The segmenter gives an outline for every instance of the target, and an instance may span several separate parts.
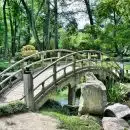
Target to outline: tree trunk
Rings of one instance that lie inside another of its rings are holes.
[[[58,11],[57,4],[57,0],[54,0],[54,4],[55,6],[54,10],[55,16],[55,49],[58,49]]]
[[[40,52],[41,49],[41,43],[39,39],[35,25],[34,16],[31,14],[33,13],[32,10],[30,10],[24,0],[21,0],[22,3],[26,11],[27,16],[29,23],[29,25],[31,29],[33,35],[36,43],[37,43],[37,47]]]
[[[113,12],[114,16],[114,20],[113,18],[114,22],[114,26],[116,27],[114,27],[113,38],[117,37],[116,36],[116,28],[117,24],[116,15],[115,11]],[[118,46],[117,42],[114,40],[114,44],[115,50],[117,54],[119,53]]]
[[[4,43],[5,53],[5,57],[7,55],[8,51],[8,28],[6,14],[6,6],[7,0],[4,0],[3,8],[3,12],[4,24],[5,29],[3,30],[5,30],[4,35]]]
[[[87,10],[89,18],[90,24],[90,25],[94,25],[93,19],[92,16],[92,12],[90,7],[90,3],[89,0],[84,0]]]
[[[45,5],[46,7],[46,16],[45,21],[44,34],[44,43],[47,44],[43,46],[46,47],[43,49],[50,49],[50,0],[47,0]]]

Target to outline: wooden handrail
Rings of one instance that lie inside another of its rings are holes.
[[[66,74],[66,71],[65,71],[67,67],[72,66],[73,66],[73,71],[71,72],[75,73],[77,63],[81,63],[81,68],[83,68],[83,64],[85,64],[87,65],[87,67],[95,67],[100,68],[99,66],[103,67],[104,68],[109,68],[109,66],[111,70],[113,69],[117,70],[117,68],[120,69],[119,65],[115,62],[114,62],[115,64],[114,65],[109,62],[108,61],[106,65],[107,66],[103,66],[103,63],[106,63],[106,61],[104,61],[101,59],[85,59],[86,55],[84,54],[91,53],[101,54],[102,55],[103,53],[99,51],[90,50],[86,50],[75,52],[67,50],[61,49],[57,50],[51,50],[40,52],[37,53],[27,57],[19,61],[13,65],[8,68],[4,71],[0,73],[0,76],[5,73],[7,72],[14,67],[15,67],[20,64],[36,55],[42,55],[47,53],[56,52],[57,55],[57,52],[65,52],[70,53],[63,56],[61,58],[59,54],[58,53],[58,57],[53,57],[44,59],[44,58],[40,60],[29,64],[25,66],[23,66],[23,68],[17,71],[17,72],[3,80],[0,84],[1,87],[5,82],[9,80],[14,76],[17,74],[22,72],[26,67],[30,67],[36,64],[41,63],[48,60],[52,60],[53,62],[53,58],[55,60],[54,62],[50,64],[35,75],[33,77],[33,81],[36,78],[45,71],[51,68],[53,68],[53,70],[54,72],[41,83],[40,83],[34,88],[34,92],[44,81],[44,85],[46,81],[47,80],[52,77],[55,84],[56,84],[57,80],[57,78],[56,76],[58,72],[63,70],[63,76],[67,75]],[[69,57],[69,63],[60,69],[59,70],[55,70],[58,68],[55,66],[63,62],[65,60],[63,59],[68,59]],[[85,63],[90,63],[88,64]]]

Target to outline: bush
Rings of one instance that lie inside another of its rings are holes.
[[[56,100],[49,99],[43,106],[43,107],[48,108],[58,109],[58,110],[62,109],[62,107],[59,102],[55,101]]]
[[[27,46],[23,46],[21,50],[21,53],[22,57],[26,57],[36,53],[38,52],[33,45],[25,45]],[[36,55],[36,56],[33,57],[35,58],[40,57],[38,56],[40,55]]]
[[[15,103],[11,103],[7,105],[1,106],[0,107],[0,116],[8,116],[12,114],[15,114],[23,112],[27,112],[28,110],[27,106],[23,103],[21,102],[13,102]]]
[[[114,102],[115,103],[120,102],[120,103],[124,102],[125,97],[127,93],[126,87],[119,84],[117,84],[113,85],[110,89],[109,87],[107,95],[108,97],[108,101],[110,102]]]

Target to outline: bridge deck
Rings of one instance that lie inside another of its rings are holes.
[[[9,90],[3,95],[0,97],[0,104],[7,104],[7,103],[15,101],[21,99],[24,95],[24,84],[22,80],[21,82],[20,82],[16,84]],[[34,81],[33,85],[34,83],[34,89],[39,83],[43,83],[41,82],[48,77],[53,74],[53,70],[52,68],[50,69],[46,71],[45,71],[36,78],[35,77]],[[35,95],[41,91],[42,87],[41,85],[34,93],[34,95]],[[49,78],[45,84],[45,86],[53,81],[53,78]],[[57,78],[63,75],[63,70],[57,73]],[[66,70],[66,72],[72,71],[72,67],[67,67]],[[57,67],[57,70],[61,69],[63,66],[64,68],[63,64],[62,66]]]

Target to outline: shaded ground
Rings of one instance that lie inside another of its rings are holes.
[[[29,112],[31,113],[27,113],[15,115],[13,116],[0,118],[0,130],[58,130],[57,125],[58,127],[59,121],[54,118],[51,117],[46,115],[42,115],[37,113],[33,113]]]

